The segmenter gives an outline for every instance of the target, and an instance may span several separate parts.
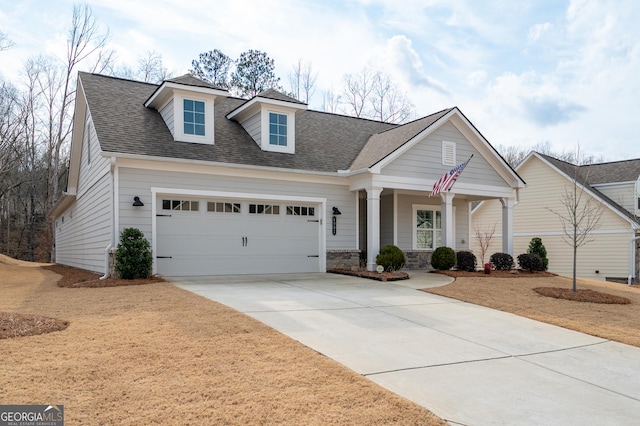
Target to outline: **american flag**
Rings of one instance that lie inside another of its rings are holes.
[[[471,157],[467,161],[459,165],[452,169],[439,179],[434,185],[429,197],[437,195],[441,192],[449,190],[455,181],[471,159]]]

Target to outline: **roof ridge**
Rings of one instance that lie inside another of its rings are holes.
[[[134,83],[143,84],[159,87],[161,85],[154,83],[141,81],[123,77],[108,75],[97,73],[82,71],[78,71],[78,74],[84,74],[99,77],[117,80],[130,82]]]
[[[421,117],[405,123],[398,123],[396,127],[389,129],[383,131],[376,134],[381,134],[387,132],[412,124],[421,120],[423,120],[446,111],[450,111],[454,109],[456,107],[452,107],[450,108],[446,108],[437,112]],[[391,124],[396,124],[394,123],[388,123]]]

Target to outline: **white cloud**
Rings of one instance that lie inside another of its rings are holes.
[[[540,39],[543,35],[553,28],[552,24],[548,22],[541,24],[537,24],[531,27],[528,34],[528,40],[530,43],[534,43]]]

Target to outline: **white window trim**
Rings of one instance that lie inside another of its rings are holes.
[[[635,211],[636,216],[640,216],[640,176],[639,176],[635,184],[635,195],[634,199]]]
[[[417,243],[417,226],[416,219],[418,210],[431,210],[435,212],[437,211],[442,212],[441,206],[437,205],[412,204],[412,218],[411,222],[412,230],[412,246],[413,250],[420,251],[433,251],[440,246],[436,246],[432,249],[418,248]],[[453,235],[456,235],[455,221],[456,213],[456,208],[457,207],[453,206]],[[434,237],[434,245],[435,243],[435,235]],[[441,221],[441,227],[442,225],[442,219]],[[442,228],[439,229],[442,231]]]
[[[176,141],[214,145],[214,103],[213,99],[205,97],[200,94],[183,92],[176,92],[174,98],[174,133]],[[184,100],[190,100],[204,102],[205,106],[205,136],[186,134],[184,132]]]
[[[449,166],[456,166],[456,143],[454,142],[446,141],[442,140],[442,165]],[[447,155],[448,152],[451,152],[451,156]]]
[[[274,107],[273,105],[263,105],[261,111],[261,150],[266,151],[293,154],[295,153],[295,112],[290,109]],[[269,142],[269,113],[274,113],[287,116],[287,146],[271,145]]]

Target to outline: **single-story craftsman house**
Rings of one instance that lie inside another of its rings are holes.
[[[571,189],[576,176],[579,190],[584,190],[584,200],[590,199],[601,207],[600,225],[587,237],[592,241],[578,248],[577,263],[577,276],[603,280],[610,278],[628,281],[630,277],[637,279],[637,272],[640,265],[639,249],[640,225],[640,159],[577,166],[537,152],[531,152],[515,169],[527,182],[527,189],[521,192],[518,204],[514,207],[514,246],[516,254],[525,253],[532,237],[540,237],[547,251],[549,270],[560,275],[573,276],[573,247],[564,241],[566,236],[559,218],[550,209],[566,215],[566,207],[561,203],[566,189]],[[500,223],[500,206],[498,202],[487,200],[479,205],[472,213],[472,223],[485,231],[495,223]],[[489,254],[500,250],[499,242],[490,247]],[[480,251],[474,238],[474,252]],[[494,235],[499,239],[500,231]]]
[[[470,203],[491,198],[502,202],[503,251],[512,252],[513,207],[517,191],[526,184],[456,106],[402,125],[381,122],[310,110],[304,103],[271,89],[248,100],[233,97],[225,90],[186,74],[158,85],[80,72],[78,77],[67,191],[51,211],[55,232],[55,262],[109,274],[111,256],[125,227],[139,228],[153,246],[153,272],[164,276],[320,272],[329,268],[358,266],[362,252],[369,270],[375,270],[379,247],[393,243],[405,251],[413,268],[426,268],[432,251],[442,244],[458,250],[470,249]],[[428,196],[436,179],[475,154],[451,191],[432,197]]]

